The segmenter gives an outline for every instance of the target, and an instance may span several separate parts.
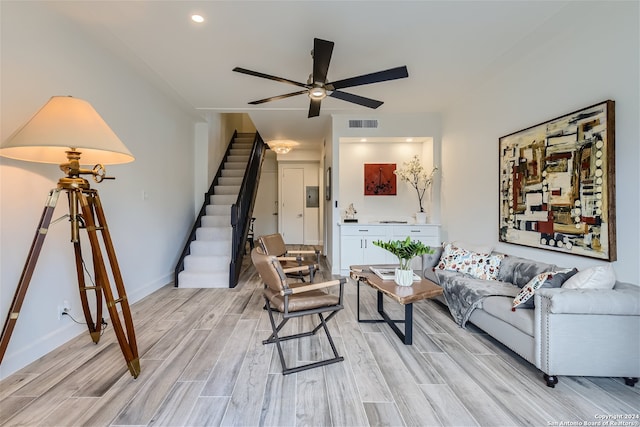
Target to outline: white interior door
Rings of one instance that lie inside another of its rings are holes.
[[[280,225],[283,238],[287,244],[304,244],[304,205],[305,201],[304,186],[304,168],[282,168],[281,202],[280,211],[281,220]]]

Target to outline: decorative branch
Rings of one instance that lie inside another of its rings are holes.
[[[418,197],[420,212],[424,212],[423,205],[423,200],[426,190],[432,185],[434,176],[439,169],[435,166],[432,171],[428,174],[420,162],[419,155],[415,155],[409,162],[403,162],[403,167],[393,172],[402,180],[410,184],[416,191]]]

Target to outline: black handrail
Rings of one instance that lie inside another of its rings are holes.
[[[230,287],[236,287],[242,265],[242,261],[245,251],[246,240],[256,196],[266,145],[259,134],[260,133],[256,133],[251,154],[240,189],[237,200],[231,207],[232,243],[232,254],[229,279]]]
[[[201,208],[194,222],[194,224],[186,240],[185,244],[174,271],[174,286],[178,288],[178,276],[180,272],[184,270],[184,258],[190,254],[190,243],[196,239],[196,231],[201,225],[201,218],[206,215],[206,208],[210,203],[211,197],[214,193],[215,188],[218,184],[220,178],[232,146],[235,139],[238,135],[237,129],[232,136],[227,147],[225,154],[220,164],[217,172],[208,190],[204,195],[204,200]]]

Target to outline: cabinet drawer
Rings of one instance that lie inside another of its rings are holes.
[[[341,233],[342,235],[357,236],[368,236],[372,235],[379,236],[384,236],[388,233],[389,227],[383,226],[377,226],[361,225],[359,226],[347,226],[349,227],[342,226]]]
[[[393,226],[393,233],[394,239],[398,239],[405,238],[408,236],[415,237],[430,237],[439,238],[440,233],[439,230],[439,226],[419,225],[411,225],[407,226]]]

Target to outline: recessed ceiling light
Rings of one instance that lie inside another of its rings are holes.
[[[204,21],[204,17],[200,15],[196,14],[195,14],[191,16],[192,21],[196,22],[197,23],[203,23]]]

